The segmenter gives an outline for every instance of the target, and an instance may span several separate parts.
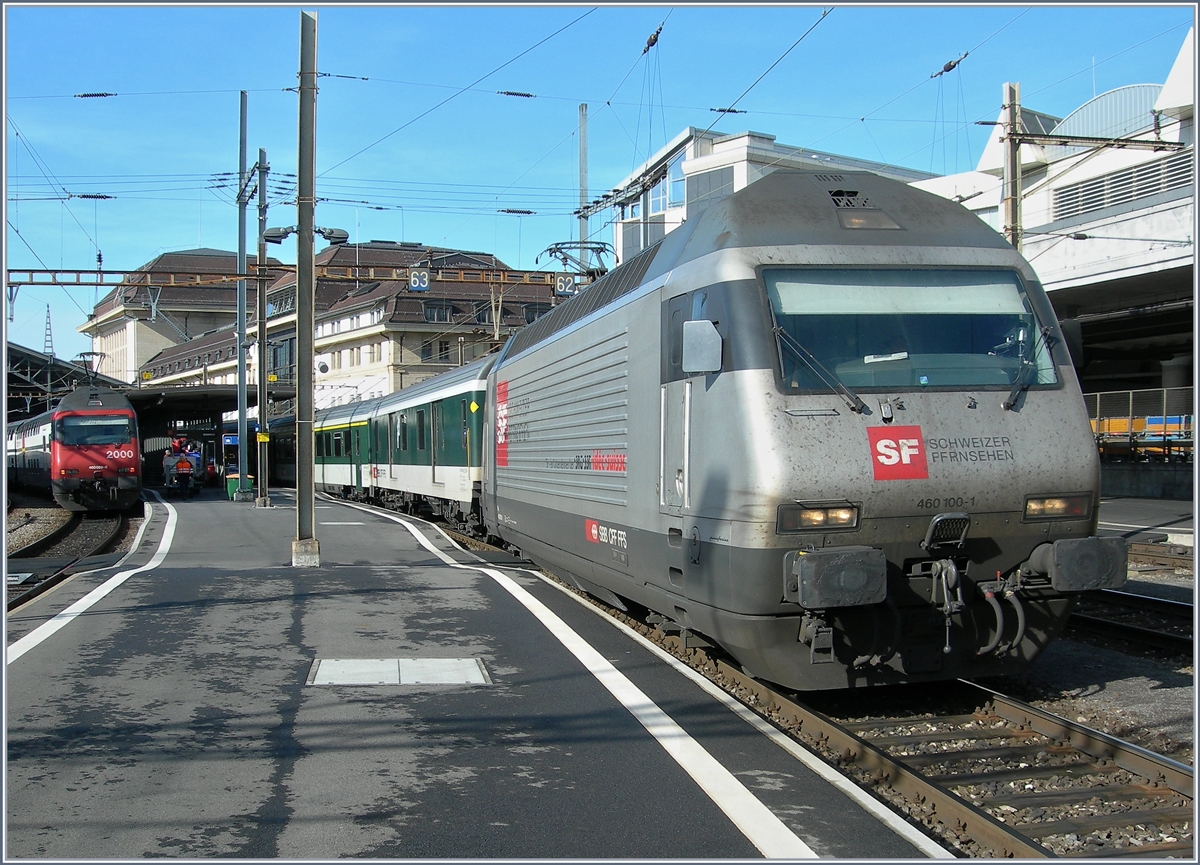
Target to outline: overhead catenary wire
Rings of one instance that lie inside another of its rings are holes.
[[[43,270],[51,270],[26,239],[11,221],[6,219],[7,224],[42,266]],[[87,313],[67,290],[65,285],[60,285],[66,295],[86,317]]]
[[[65,193],[69,194],[65,187],[55,178],[51,179],[53,174],[29,141],[27,136],[25,136],[10,115],[6,115],[7,121],[13,128],[17,135],[18,140],[32,157],[39,170],[50,184]],[[70,209],[66,208],[68,212],[84,234],[92,244],[99,252],[99,247],[96,241]]]
[[[324,176],[334,169],[357,157],[398,133],[459,96],[470,88],[475,86],[516,61],[593,13],[597,9],[594,7],[552,33],[477,79],[465,88],[462,88],[435,105],[368,145],[364,147],[322,172],[320,176]]]
[[[835,7],[822,10],[820,17],[785,51],[736,99],[728,105],[728,109],[735,109],[739,102],[752,90],[784,59],[832,12]],[[702,132],[700,137],[707,135],[721,118],[719,117]]]

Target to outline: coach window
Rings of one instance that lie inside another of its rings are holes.
[[[407,415],[402,413],[399,417],[399,427],[398,438],[400,451],[409,451],[409,442],[407,426]]]
[[[418,410],[417,415],[417,450],[426,450],[425,421],[425,414],[424,410]]]
[[[461,405],[462,435],[462,445],[465,452],[468,448],[468,444],[469,430],[467,404],[466,399],[460,401]]]
[[[340,431],[333,433],[333,443],[334,451],[333,455],[336,457],[340,457],[344,455],[343,442],[343,433]]]
[[[325,453],[324,440],[324,435],[319,433],[315,437],[315,448],[317,457],[324,457]]]

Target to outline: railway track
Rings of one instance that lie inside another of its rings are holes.
[[[950,699],[975,708],[916,714],[906,712],[865,716],[821,711],[810,704],[827,700],[823,695],[788,695],[750,677],[709,650],[683,648],[686,639],[670,635],[660,642],[778,727],[816,752],[959,854],[976,858],[1127,857],[1193,858],[1193,768],[969,682],[957,682]],[[945,685],[934,692],[923,690],[923,699],[902,698],[905,704],[945,703]],[[879,706],[897,703],[896,693],[874,701]],[[865,702],[865,695],[855,694],[852,700]]]
[[[1070,627],[1095,635],[1118,638],[1135,645],[1142,645],[1172,653],[1191,655],[1194,642],[1194,605],[1187,603],[1111,590],[1083,593],[1069,619]]]
[[[1195,556],[1191,548],[1180,545],[1153,543],[1131,543],[1127,546],[1130,567],[1142,571],[1168,571],[1172,573],[1193,573]]]
[[[128,517],[124,514],[99,516],[75,514],[68,523],[46,536],[8,555],[9,563],[6,590],[6,610],[10,612],[20,607],[68,579],[80,563],[91,557],[106,553],[124,534],[128,525]],[[35,564],[41,556],[54,557],[56,564],[49,568]],[[29,562],[29,572],[21,572],[22,562]]]
[[[589,597],[558,577],[549,577],[682,659],[779,728],[825,758],[960,855],[986,858],[1123,857],[1193,858],[1193,768],[970,682],[930,689],[912,688],[846,693],[853,710],[837,710],[838,696],[787,694],[747,675],[717,650],[686,632],[671,633]],[[880,705],[940,705],[954,704],[943,711],[916,714],[907,711],[877,712]],[[466,547],[478,551],[492,548],[451,532]],[[814,708],[817,702],[835,705],[834,710]]]

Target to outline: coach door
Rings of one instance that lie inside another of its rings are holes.
[[[354,468],[355,489],[362,489],[363,450],[362,443],[363,432],[367,428],[363,425],[359,424],[351,427],[352,457],[352,463]]]
[[[438,470],[439,460],[439,453],[443,442],[442,419],[443,412],[441,403],[434,401],[431,405],[431,421],[430,454],[432,473],[431,479],[434,484],[440,483]]]

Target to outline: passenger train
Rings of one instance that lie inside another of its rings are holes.
[[[1098,457],[1068,347],[1036,272],[1001,236],[957,203],[870,173],[777,170],[709,207],[511,338],[497,353],[387,397],[324,411],[315,418],[315,483],[319,490],[387,505],[421,508],[509,545],[589,593],[622,609],[638,604],[670,628],[684,629],[722,647],[751,674],[795,690],[834,689],[1014,673],[1030,665],[1062,627],[1080,591],[1122,586],[1128,565],[1124,540],[1095,536],[1100,487]]]
[[[119,391],[82,387],[66,395],[54,409],[29,419],[9,424],[7,430],[6,458],[9,484],[51,492],[57,504],[70,511],[123,511],[140,506],[142,486],[141,452],[136,415],[128,399]]]

